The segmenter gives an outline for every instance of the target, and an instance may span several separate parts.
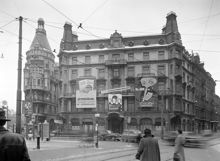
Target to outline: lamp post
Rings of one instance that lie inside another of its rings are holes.
[[[95,145],[97,149],[98,147],[98,119],[100,116],[100,114],[98,113],[95,114],[96,122],[95,128],[96,134],[96,142]]]

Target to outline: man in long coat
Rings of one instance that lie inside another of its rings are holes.
[[[4,126],[6,123],[6,121],[10,121],[10,120],[6,118],[4,110],[0,108],[0,161],[31,161],[29,157],[28,151],[26,145],[25,139],[21,135],[14,133],[9,132]]]
[[[185,142],[185,138],[182,134],[182,130],[178,130],[178,135],[175,140],[175,141],[174,156],[178,156],[180,159],[180,161],[185,161],[184,146]]]
[[[145,129],[144,132],[145,136],[140,140],[140,142],[137,154],[136,155],[136,159],[140,159],[142,161],[159,161],[161,160],[160,155],[160,151],[159,147],[158,140],[153,137],[151,133],[151,130],[149,129]]]

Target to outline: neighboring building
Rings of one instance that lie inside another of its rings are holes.
[[[57,98],[58,92],[58,80],[56,74],[58,74],[56,65],[54,61],[55,57],[51,49],[48,41],[46,35],[46,31],[44,28],[44,20],[40,18],[38,21],[38,28],[36,29],[36,33],[33,41],[29,49],[26,53],[26,58],[27,62],[25,63],[24,74],[24,85],[25,99],[24,103],[25,108],[28,108],[25,113],[26,117],[26,124],[31,121],[38,123],[42,123],[46,120],[50,122],[51,130],[55,129],[54,119],[56,119],[58,108]]]
[[[192,58],[192,67],[194,76],[193,81],[194,86],[195,114],[195,123],[196,129],[194,129],[198,132],[201,132],[201,130],[209,129],[213,129],[213,126],[217,126],[216,125],[213,119],[214,110],[214,105],[215,87],[216,83],[215,82],[211,76],[211,74],[207,72],[204,68],[204,63],[201,62],[198,54],[194,55],[193,53]]]
[[[98,119],[99,125],[114,132],[121,132],[125,129],[134,128],[142,130],[147,127],[155,131],[160,131],[161,127],[161,113],[163,113],[164,119],[164,125],[167,130],[174,130],[181,127],[185,130],[194,130],[195,121],[194,104],[194,88],[191,83],[193,78],[192,65],[190,56],[182,44],[175,13],[171,12],[167,16],[166,24],[161,34],[144,36],[124,37],[116,31],[111,35],[110,39],[88,40],[79,41],[77,35],[73,34],[71,24],[66,23],[64,26],[64,32],[60,47],[59,59],[60,75],[61,77],[59,86],[60,90],[59,97],[59,115],[62,119],[64,123],[64,131],[81,131],[88,132],[94,130],[96,122],[95,114],[99,112],[100,116]],[[91,95],[81,95],[79,94],[86,85],[91,85]],[[114,94],[118,99],[117,106],[112,106]],[[125,88],[128,86],[132,89],[120,91],[121,86]]]
[[[214,126],[213,126],[212,130],[213,128],[213,131],[219,130],[218,131],[220,130],[220,97],[218,95],[214,95],[214,112],[213,110],[214,113],[212,117]]]

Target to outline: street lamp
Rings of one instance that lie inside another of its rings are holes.
[[[96,142],[95,145],[97,149],[98,147],[98,119],[100,116],[100,114],[98,113],[95,114],[96,122],[95,128],[96,134],[97,139],[96,137]]]

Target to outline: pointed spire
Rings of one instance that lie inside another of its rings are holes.
[[[38,48],[45,49],[51,51],[52,51],[47,38],[46,34],[46,30],[44,28],[44,20],[41,18],[39,18],[38,21],[38,28],[36,29],[36,33],[34,38],[30,47],[30,49]]]

